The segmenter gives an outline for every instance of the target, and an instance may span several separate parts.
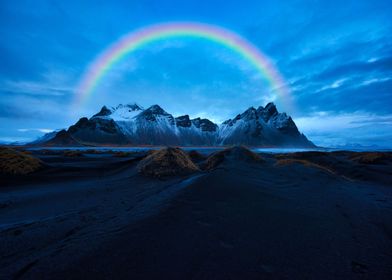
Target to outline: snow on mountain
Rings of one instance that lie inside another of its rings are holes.
[[[188,115],[174,117],[158,105],[154,105],[146,109],[136,104],[121,104],[116,107],[109,107],[103,106],[99,112],[89,119],[83,117],[66,131],[69,135],[62,134],[62,143],[66,136],[82,144],[98,144],[159,145],[178,145],[185,146],[198,145],[202,146],[242,144],[253,146],[278,146],[311,147],[315,146],[303,135],[299,132],[292,118],[283,113],[279,113],[274,103],[268,103],[266,107],[250,108],[241,114],[218,125],[207,119],[196,118],[191,120]],[[57,142],[53,138],[50,143]]]
[[[135,103],[133,104],[125,104],[127,105],[120,104],[116,107],[113,107],[109,108],[105,106],[102,107],[101,111],[93,116],[94,119],[94,117],[99,118],[110,118],[114,120],[115,121],[126,121],[130,120],[137,115],[144,109]]]

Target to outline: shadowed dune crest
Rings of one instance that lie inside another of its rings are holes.
[[[350,159],[356,162],[363,164],[384,164],[392,160],[392,157],[390,153],[380,152],[363,152],[352,155]]]
[[[347,151],[325,152],[314,151],[312,152],[301,152],[289,154],[281,154],[275,155],[275,166],[282,167],[297,164],[312,168],[316,168],[328,173],[342,177],[349,180],[361,180],[378,182],[379,181],[388,181],[391,175],[389,166],[392,162],[392,158],[391,153],[379,152],[351,152]],[[377,171],[373,168],[370,166],[377,166]],[[381,171],[382,176],[379,175]]]
[[[207,157],[196,150],[192,150],[188,152],[189,157],[190,157],[193,162],[199,162],[204,161]]]
[[[332,174],[336,175],[336,172],[330,168],[326,167],[316,163],[312,162],[308,160],[302,159],[285,158],[283,159],[278,159],[276,163],[275,162],[275,166],[283,166],[297,163],[305,166],[317,168],[323,170]]]
[[[215,169],[218,166],[226,160],[243,161],[254,162],[258,162],[262,161],[262,160],[261,156],[256,153],[253,152],[246,147],[244,146],[234,146],[214,153],[208,157],[204,165],[204,169],[209,170]]]

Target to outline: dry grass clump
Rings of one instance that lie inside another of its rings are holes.
[[[67,157],[79,157],[83,156],[83,155],[82,151],[72,150],[67,150],[63,152],[63,155]]]
[[[183,174],[187,174],[199,171],[199,168],[194,164],[186,152],[178,148],[167,147],[156,151],[150,152],[148,156],[141,160],[137,166],[137,169],[140,174],[147,176],[159,178],[161,177],[178,175]]]
[[[215,168],[220,164],[227,158],[234,160],[247,161],[254,162],[258,162],[262,161],[262,160],[261,156],[256,153],[253,152],[246,147],[244,146],[235,146],[233,147],[224,149],[224,150],[216,152],[209,156],[206,161],[204,168],[207,170],[210,170]]]
[[[43,166],[42,162],[38,159],[27,153],[21,152],[10,148],[0,147],[0,173],[10,174],[17,175],[23,175],[31,173],[39,169]]]
[[[387,161],[392,159],[392,155],[391,153],[379,152],[361,152],[355,154],[350,157],[351,160],[362,164],[381,164],[386,162]]]

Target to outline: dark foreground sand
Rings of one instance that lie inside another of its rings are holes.
[[[278,156],[262,154],[262,161],[248,161],[236,158],[226,158],[214,169],[194,173],[190,175],[156,179],[140,176],[135,167],[143,154],[114,156],[110,154],[70,155],[38,155],[46,165],[41,171],[25,176],[0,176],[0,279],[392,279],[392,164],[390,160],[370,163],[357,158],[351,153],[302,153]]]

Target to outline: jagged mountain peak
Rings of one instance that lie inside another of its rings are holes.
[[[198,128],[199,128],[203,131],[213,132],[217,130],[218,126],[216,124],[209,120],[204,118],[196,118],[191,120],[192,124],[196,125],[194,126]]]
[[[170,114],[163,109],[163,108],[156,104],[155,104],[142,111],[142,112],[138,115],[142,117],[151,116],[171,116],[171,114]]]
[[[139,111],[143,110],[143,107],[138,105],[137,103],[130,103],[126,104],[120,104],[116,107],[116,111],[117,109],[121,109],[124,108],[129,109],[133,111]]]
[[[241,119],[255,119],[259,116],[257,116],[257,111],[254,107],[250,107],[240,115]]]
[[[256,108],[252,106],[247,109],[242,113],[237,115],[235,118],[226,120],[221,124],[226,124],[231,126],[237,122],[239,120],[247,121],[251,120],[255,120],[259,118],[261,118],[266,122],[268,122],[272,117],[280,114],[277,109],[275,104],[271,102],[272,103],[268,103],[265,107],[261,106],[259,106],[256,110]]]
[[[154,105],[153,105],[146,109],[145,111],[147,111],[157,115],[164,115],[168,114],[163,108],[156,104]]]
[[[177,126],[180,127],[190,127],[192,124],[191,119],[190,121],[189,115],[185,115],[177,117],[176,116],[175,121]]]
[[[273,110],[277,112],[277,110],[276,106],[274,102],[269,102],[265,107],[264,109],[267,110]]]
[[[158,119],[163,120],[167,119],[170,124],[174,125],[175,121],[173,116],[167,112],[162,108],[159,105],[155,104],[144,110],[139,114],[138,113],[137,118],[140,120],[146,120],[152,122],[154,122],[158,120]]]
[[[93,115],[93,119],[95,117],[102,117],[111,115],[113,111],[113,109],[109,109],[105,104],[97,114]]]
[[[260,110],[258,110],[258,115],[263,118],[265,122],[268,122],[269,119],[274,116],[280,113],[278,111],[276,107],[276,105],[272,102],[270,102],[262,109],[259,107]]]

